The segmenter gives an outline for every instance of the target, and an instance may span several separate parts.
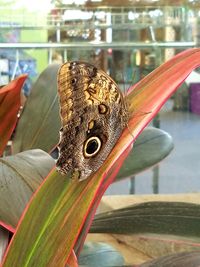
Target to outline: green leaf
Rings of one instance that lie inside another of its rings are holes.
[[[115,181],[128,177],[132,176],[158,163],[166,157],[170,153],[173,148],[173,143],[172,138],[169,134],[164,131],[151,127],[147,127],[138,138],[134,144],[133,148],[124,162],[119,172],[116,177]]]
[[[31,149],[36,149],[38,148],[48,152],[58,143],[59,137],[60,120],[59,117],[59,109],[57,91],[57,82],[56,77],[59,65],[54,64],[46,68],[39,77],[33,86],[31,93],[25,105],[25,107],[21,116],[17,127],[15,137],[13,141],[13,152],[16,153]]]
[[[107,188],[114,179],[124,160],[130,151],[130,145],[143,129],[157,113],[163,104],[172,94],[183,79],[196,67],[200,64],[200,49],[193,49],[181,54],[163,65],[144,79],[146,81],[137,84],[133,92],[129,95],[130,112],[129,129],[125,129],[117,144],[99,170],[87,180],[81,182],[69,180],[69,176],[62,176],[54,171],[47,177],[32,199],[20,221],[4,260],[2,267],[28,266],[30,267],[36,264],[41,267],[45,266],[60,267],[65,265],[78,238],[79,245],[82,245],[99,202],[103,194]],[[137,114],[140,110],[143,116]],[[130,129],[132,133],[130,136]]]
[[[26,205],[29,201],[33,193],[38,187],[41,183],[43,179],[49,172],[55,164],[54,160],[45,152],[39,150],[33,150],[22,152],[13,156],[5,157],[0,159],[0,218],[1,224],[13,232],[24,209]]]
[[[0,88],[0,156],[1,156],[7,144],[16,125],[17,121],[17,115],[19,111],[21,102],[20,100],[21,90],[23,84],[27,77],[27,75],[22,75],[16,79],[12,81],[7,85]]]
[[[33,198],[24,215],[23,215],[13,239],[10,245],[9,251],[6,258],[3,266],[34,266],[36,260],[37,262],[37,266],[64,266],[67,259],[65,255],[70,255],[74,243],[78,232],[80,231],[80,226],[83,222],[82,219],[85,215],[92,200],[93,196],[91,188],[95,186],[91,179],[82,182],[72,181],[66,176],[61,175],[55,171],[52,171],[37,192],[37,197]],[[95,185],[98,184],[95,180]],[[89,186],[85,187],[86,183]]]
[[[90,232],[95,233],[104,233],[127,234],[151,233],[173,235],[185,236],[194,237],[200,237],[200,205],[196,204],[189,203],[175,202],[149,202],[141,204],[135,205],[126,208],[115,210],[101,214],[97,215],[93,221]]]
[[[169,255],[165,256],[149,262],[143,264],[138,267],[199,267],[200,265],[200,253],[196,251],[193,252],[185,252]]]
[[[137,232],[125,234],[107,234],[109,233],[101,234],[90,234],[87,240],[94,240],[97,242],[108,242],[115,247],[117,247],[126,258],[126,261],[134,264],[143,262],[176,252],[176,253],[184,251],[192,251],[196,250],[200,251],[200,238],[191,232],[192,236],[187,228],[186,237],[185,232],[183,227],[183,235],[177,235],[162,233],[156,234],[154,230],[153,233],[149,233],[145,230],[140,233]],[[169,205],[171,201],[188,201],[199,204],[199,193],[194,193],[192,194],[164,195],[147,195],[139,196],[141,195],[117,196],[105,196],[102,201],[100,206],[100,210],[114,208],[115,210],[118,206],[125,207],[133,203],[139,203],[149,201],[168,201]],[[174,225],[177,221],[176,220],[168,227],[172,227],[172,232],[174,228]],[[157,224],[159,224],[159,213],[158,216],[158,223],[155,223],[155,229]],[[185,225],[185,228],[191,227],[189,225]],[[184,222],[180,224],[185,224],[185,220],[182,221]],[[192,216],[190,216],[190,220],[192,221]],[[168,233],[169,230],[165,231]],[[132,220],[130,220],[131,225]]]
[[[105,243],[103,243],[87,242],[84,246],[80,256],[79,259],[79,265],[98,267],[117,266],[123,266],[124,264],[124,260],[121,254],[115,249],[111,246]]]

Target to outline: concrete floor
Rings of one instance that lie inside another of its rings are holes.
[[[108,188],[106,195],[121,194],[130,194],[130,192],[137,194],[148,194],[155,193],[156,189],[160,193],[177,193],[200,192],[200,116],[189,112],[173,111],[171,101],[169,101],[163,108],[160,113],[160,128],[169,133],[173,138],[175,147],[169,156],[160,163],[158,169],[154,170],[159,172],[159,177],[157,181],[153,180],[153,169],[149,169],[149,170],[139,174],[135,178],[135,180],[127,179],[123,181],[115,183]],[[155,187],[155,182],[157,183]]]

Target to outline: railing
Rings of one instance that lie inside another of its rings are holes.
[[[106,49],[110,48],[115,49],[121,49],[125,50],[130,49],[142,49],[158,47],[163,48],[184,48],[195,47],[197,43],[193,42],[146,42],[148,43],[140,42],[114,42],[110,43],[102,42],[97,43],[93,42],[82,42],[78,43],[0,43],[0,48],[17,49],[67,49],[71,50],[76,49],[87,49],[87,50],[99,48],[102,49]]]
[[[169,48],[175,48],[184,49],[193,47],[197,46],[195,42],[151,42],[147,43],[141,42],[117,42],[107,43],[99,42],[101,43],[83,42],[85,43],[82,42],[78,43],[0,43],[0,49],[15,49],[16,51],[16,55],[19,55],[18,51],[20,50],[27,49],[37,49],[48,50],[48,60],[49,64],[52,63],[53,54],[54,50],[60,50],[64,52],[64,61],[68,60],[68,51],[71,50],[82,50],[103,49],[107,49],[112,48],[110,49],[126,50],[143,49],[150,48],[148,49],[154,48],[158,48],[162,49]]]
[[[184,21],[187,14],[185,9],[181,7],[132,7],[121,8],[111,7],[85,8],[69,7],[67,8],[53,9],[50,14],[38,13],[28,13],[25,11],[20,12],[15,10],[5,10],[0,8],[1,15],[0,18],[0,28],[30,28],[34,29],[43,28],[63,28],[67,29],[75,26],[83,28],[98,28],[119,27],[117,28],[129,27],[134,28],[150,26],[159,27],[166,25],[181,25]]]

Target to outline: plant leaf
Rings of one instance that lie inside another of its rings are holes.
[[[19,111],[20,107],[20,95],[23,84],[27,77],[27,75],[21,75],[16,79],[12,81],[7,85],[1,88],[0,91],[0,156],[1,156],[9,139],[10,139],[12,133],[16,125],[17,121],[17,115]]]
[[[117,179],[121,179],[130,175],[132,175],[151,166],[159,161],[168,154],[171,150],[173,145],[171,137],[165,132],[155,128],[149,127],[143,131],[143,133],[139,137],[136,142],[134,148],[129,155],[125,161],[118,175],[117,174]],[[12,207],[13,209],[17,208],[12,212],[15,214],[13,222],[10,217],[8,221],[9,216],[3,213],[0,217],[0,223],[3,223],[5,227],[5,225],[12,225],[11,231],[14,231],[14,227],[15,228],[23,210],[23,199],[25,200],[24,208],[27,202],[31,198],[31,194],[28,186],[26,185],[29,183],[30,177],[23,174],[23,180],[22,178],[21,183],[24,183],[23,190],[23,197],[20,201],[20,209],[14,205]],[[2,210],[8,210],[3,206],[3,202],[10,203],[11,199],[15,198],[19,198],[21,194],[18,187],[16,190],[17,184],[16,186],[17,181],[14,179],[9,188],[6,194],[0,194],[0,200],[2,203]],[[40,163],[39,155],[32,149],[34,160],[37,161],[38,156],[38,161],[37,165],[41,164]],[[40,184],[41,184],[43,180],[39,178],[36,185],[33,189],[35,191]],[[52,165],[48,166],[50,170],[53,166],[54,162],[51,158],[46,155],[47,159],[50,158],[49,161],[52,161]],[[151,158],[146,157],[146,153],[147,155],[149,150],[152,154]],[[12,198],[10,198],[10,194],[9,191],[12,192]],[[4,178],[2,175],[1,177],[2,184]],[[4,195],[4,201],[2,202],[1,199]],[[27,165],[26,168],[22,170],[24,170],[29,167]],[[29,170],[31,174],[33,170]],[[31,155],[27,154],[28,158]],[[34,168],[39,168],[39,165]],[[34,178],[38,179],[35,175]],[[20,161],[19,163],[19,167],[20,169]],[[14,186],[14,188],[11,187]]]
[[[168,134],[161,130],[151,127],[146,128],[137,140],[133,150],[131,152],[125,161],[119,173],[116,178],[121,179],[127,176],[132,175],[156,163],[166,156],[172,148],[172,143],[171,138]],[[40,177],[34,187],[31,191],[31,193],[28,186],[30,178],[28,175],[23,175],[23,179],[21,179],[20,187],[18,188],[15,182],[13,182],[17,179],[13,179],[9,187],[7,192],[4,194],[0,194],[0,203],[2,203],[2,210],[3,208],[3,203],[7,202],[8,203],[11,201],[9,192],[12,192],[12,200],[15,194],[17,199],[22,196],[20,200],[20,209],[15,205],[10,205],[9,213],[2,212],[0,216],[0,224],[3,224],[7,229],[7,225],[10,225],[9,230],[14,232],[21,214],[27,203],[38,186],[42,183],[44,176]],[[38,160],[37,166],[34,166],[35,170],[39,168],[40,160],[41,160],[39,154],[37,154],[35,150],[32,150],[31,153],[34,160],[33,163]],[[44,153],[44,156],[48,159],[49,157],[49,163],[52,162],[52,164],[49,164],[49,170],[53,167],[54,161],[49,156]],[[144,151],[147,153],[150,150],[153,155],[149,158],[144,155]],[[29,152],[25,152],[25,156],[30,157]],[[19,188],[22,188],[23,186],[23,194],[20,193]],[[19,163],[19,167],[16,165],[16,169],[20,168],[21,163]],[[2,184],[5,177],[1,176]],[[16,215],[10,218],[10,214],[14,214]],[[153,149],[155,149],[155,153],[153,153]],[[24,169],[19,172],[22,172],[26,169]],[[36,175],[32,178],[35,179]],[[158,149],[159,153],[156,153]],[[22,153],[17,155],[23,155]],[[28,170],[32,172],[32,170]],[[25,167],[28,168],[28,166]]]
[[[132,234],[127,235],[117,234],[89,234],[86,241],[106,242],[115,247],[120,251],[126,260],[127,263],[132,264],[139,264],[150,261],[150,260],[159,258],[163,256],[169,255],[173,253],[185,252],[198,251],[200,254],[200,245],[199,238],[193,238],[169,235],[151,234],[145,233],[140,234]]]
[[[48,152],[56,145],[58,141],[60,125],[59,112],[58,100],[57,91],[57,81],[56,77],[59,66],[60,65],[54,64],[47,67],[41,74],[38,79],[33,86],[31,93],[26,103],[18,124],[13,142],[13,149],[14,153],[18,153],[25,150],[34,149],[41,149]]]
[[[78,261],[76,256],[74,250],[72,250],[72,253],[71,253],[67,262],[66,267],[78,267],[79,265],[78,266]]]
[[[187,236],[181,235],[183,236],[164,234],[159,234],[144,232],[140,233],[126,234],[90,234],[87,239],[91,241],[95,240],[97,242],[108,242],[112,245],[119,249],[126,258],[126,262],[131,263],[137,264],[169,254],[181,252],[186,251],[192,251],[196,250],[200,251],[200,238],[197,236],[190,236],[190,232]],[[139,203],[149,201],[168,201],[170,206],[170,201],[189,201],[193,203],[199,203],[199,193],[192,194],[164,195],[147,195],[141,196],[137,195],[113,196],[104,196],[100,206],[100,210],[103,210],[112,208],[116,209],[118,206],[122,207],[126,207],[127,205],[131,205],[131,203]],[[192,218],[190,215],[190,221]],[[183,219],[183,225],[185,222]],[[189,232],[189,229],[186,230]]]
[[[151,166],[159,161],[168,154],[171,150],[173,145],[171,137],[165,132],[155,128],[149,127],[144,130],[137,140],[134,147],[134,152],[133,149],[125,161],[116,179],[121,179],[130,175],[132,175]],[[4,223],[4,226],[9,225],[13,227],[8,229],[11,231],[14,231],[20,218],[23,208],[23,202],[24,200],[24,208],[31,197],[31,193],[27,184],[29,183],[30,177],[23,174],[23,179],[21,179],[21,183],[20,188],[23,188],[23,194],[20,200],[21,209],[17,210],[18,208],[14,205],[10,208],[11,214],[13,213],[16,215],[13,217],[14,221],[11,217],[8,222],[6,218],[9,218],[8,214],[4,215],[4,212],[0,217],[0,223]],[[12,192],[14,198],[14,193],[18,199],[21,195],[18,189],[16,189],[16,183],[11,183],[8,190],[6,194],[0,194],[0,203],[2,202],[2,206],[5,201],[1,199],[7,197],[6,201],[9,203],[10,196],[9,191]],[[33,150],[29,152],[31,152],[34,159],[36,162],[38,156],[38,166],[34,166],[35,170],[39,168],[40,160],[39,155]],[[44,154],[51,163],[52,160],[52,164],[49,165],[49,170],[53,167],[54,161],[49,156]],[[35,187],[31,190],[36,190],[38,186],[42,183],[43,179],[42,178],[37,181]],[[149,158],[145,156],[148,154],[149,150],[153,155]],[[1,176],[2,184],[5,177]],[[16,169],[20,167],[21,163],[19,163],[19,167],[16,166]],[[155,149],[155,153],[152,153]],[[30,157],[29,153],[27,156]],[[35,176],[32,178],[35,179]],[[14,186],[14,188],[11,187]]]
[[[104,170],[107,175],[101,179],[101,185],[95,195],[97,195],[90,210],[83,227],[75,246],[75,252],[79,253],[85,239],[99,202],[103,194],[109,185],[113,180],[117,172],[113,175],[112,168],[114,163],[122,164],[120,156],[122,157],[124,153],[128,153],[127,150],[133,141],[134,141],[144,128],[157,113],[165,102],[173,93],[190,73],[194,69],[200,65],[200,49],[196,48],[194,49],[189,49],[177,55],[173,58],[159,67],[131,88],[128,97],[130,115],[131,119],[129,121],[129,128],[125,129],[118,142],[103,165],[99,170],[99,176],[101,175],[101,171],[104,167]],[[106,172],[110,169],[109,173]],[[130,133],[131,130],[132,136]]]
[[[149,202],[131,206],[121,209],[115,210],[97,215],[93,221],[90,232],[95,233],[104,233],[127,234],[152,233],[184,236],[195,237],[195,238],[200,237],[200,205],[196,204],[179,202]]]
[[[86,216],[89,208],[94,197],[93,193],[99,186],[99,176],[94,177],[81,182],[69,179],[69,176],[63,176],[53,170],[47,178],[36,192],[37,197],[33,197],[31,202],[26,208],[19,222],[18,226],[11,242],[5,258],[3,266],[34,266],[36,260],[39,267],[48,266],[56,267],[64,266],[70,255],[79,232]],[[48,253],[44,255],[44,251],[48,251]],[[121,168],[118,163],[118,168]],[[43,255],[42,257],[38,255]]]
[[[173,144],[172,137],[166,132],[156,128],[148,127],[143,131],[136,141],[133,148],[124,162],[119,172],[116,177],[115,181],[121,180],[121,179],[132,176],[158,163],[163,159],[170,153],[173,148]]]
[[[0,159],[0,178],[1,176],[0,185],[0,224],[7,228],[10,231],[14,232],[15,228],[22,213],[26,205],[29,201],[33,193],[38,187],[41,183],[44,177],[48,174],[51,169],[55,164],[54,160],[45,152],[40,150],[33,150],[29,151],[22,152],[13,156],[5,157]]]
[[[143,264],[138,267],[141,267],[181,267],[185,266],[190,267],[199,267],[200,265],[200,253],[196,251],[192,252],[184,252],[170,255],[162,257],[157,259]]]
[[[118,142],[111,152],[107,159],[98,171],[88,179],[82,182],[74,180],[70,181],[69,176],[62,176],[53,171],[45,180],[32,199],[20,221],[5,257],[3,267],[18,266],[34,266],[36,261],[39,267],[48,266],[63,266],[69,257],[73,248],[76,243],[76,249],[81,247],[88,231],[91,222],[99,202],[106,189],[114,179],[124,160],[130,151],[130,145],[143,129],[156,114],[159,110],[164,102],[169,98],[181,81],[183,81],[192,70],[200,64],[200,49],[191,49],[183,53],[159,67],[156,71],[151,73],[145,80],[137,84],[133,92],[129,95],[130,111],[129,131],[126,128]],[[142,110],[142,116],[137,114]],[[129,134],[131,129],[133,136]],[[79,236],[78,243],[76,241]]]
[[[186,50],[178,54],[170,60],[166,62],[152,72],[135,85],[129,89],[130,93],[127,97],[127,101],[129,104],[130,117],[132,118],[129,122],[129,126],[131,130],[134,137],[138,135],[142,130],[149,122],[158,112],[162,106],[166,101],[175,91],[180,85],[187,77],[193,69],[197,68],[200,64],[200,52],[199,48],[195,48]]]

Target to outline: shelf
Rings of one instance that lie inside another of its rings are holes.
[[[160,48],[186,48],[195,47],[197,43],[193,42],[151,42],[147,43],[141,42],[117,42],[107,43],[103,42],[97,43],[87,42],[84,42],[80,43],[0,43],[0,48],[15,49],[67,49],[71,50],[76,49],[89,49],[87,50],[99,48],[102,49],[108,49],[108,48],[124,50],[131,49],[138,49],[155,48],[159,47]]]

